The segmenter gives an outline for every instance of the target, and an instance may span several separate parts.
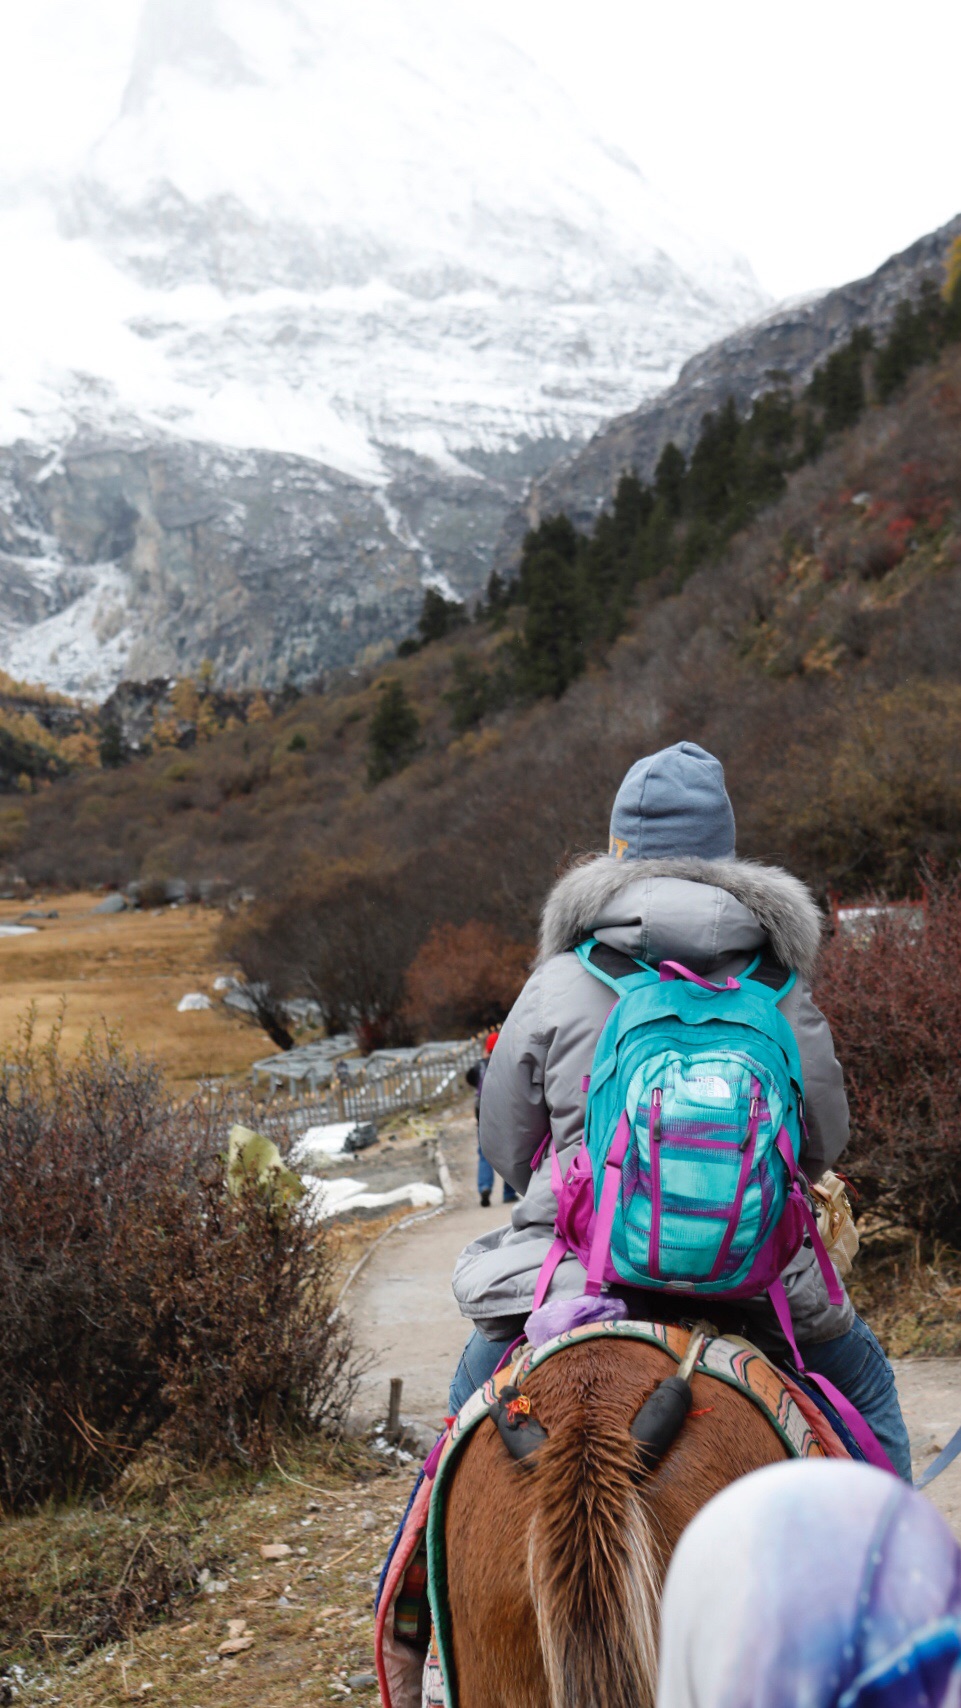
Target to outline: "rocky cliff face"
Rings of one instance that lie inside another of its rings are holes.
[[[772,374],[786,375],[797,384],[806,384],[818,364],[849,337],[855,326],[869,325],[877,335],[887,331],[899,301],[917,292],[924,279],[943,283],[945,255],[961,228],[961,216],[884,263],[874,274],[814,299],[786,305],[689,359],[671,388],[598,431],[581,451],[558,462],[544,477],[534,479],[523,501],[507,518],[497,547],[496,562],[501,572],[511,574],[519,556],[524,533],[547,515],[564,510],[580,528],[589,528],[614,491],[622,471],[634,469],[643,479],[651,477],[663,446],[671,439],[686,453],[695,443],[703,416],[733,396],[742,409],[770,385]]]
[[[633,163],[595,137],[568,101],[523,55],[439,0],[245,0],[145,0],[119,109],[104,112],[100,141],[56,180],[0,180],[0,237],[15,260],[17,346],[0,363],[0,626],[0,643],[14,670],[73,691],[102,692],[121,676],[192,669],[207,655],[230,682],[306,677],[405,630],[426,580],[469,594],[484,578],[503,519],[530,481],[612,415],[667,383],[690,354],[765,306],[745,262],[688,234],[662,206]]]

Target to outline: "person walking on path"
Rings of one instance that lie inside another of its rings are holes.
[[[799,975],[778,1006],[795,1034],[803,1072],[807,1128],[800,1163],[811,1180],[835,1164],[849,1138],[849,1109],[830,1029],[810,995],[823,921],[811,894],[801,882],[781,869],[735,858],[735,821],[720,762],[694,743],[682,742],[637,762],[623,780],[613,805],[609,852],[578,863],[557,882],[544,907],[538,961],[506,1021],[487,1067],[478,1136],[485,1157],[522,1196],[507,1227],[490,1231],[466,1246],[455,1266],[453,1288],[458,1305],[475,1326],[451,1388],[452,1413],[487,1379],[531,1312],[538,1274],[553,1244],[556,1209],[550,1149],[542,1143],[549,1130],[563,1176],[580,1148],[594,1051],[611,1006],[611,991],[583,966],[573,950],[588,937],[649,965],[673,958],[715,983],[744,973],[760,953]],[[869,1327],[858,1317],[840,1282],[840,1303],[832,1303],[809,1234],[782,1276],[797,1342],[807,1367],[832,1382],[861,1412],[901,1477],[911,1481],[910,1449],[890,1365]],[[789,1355],[767,1296],[738,1303],[738,1326],[769,1355],[782,1361]],[[586,1274],[578,1258],[568,1253],[553,1274],[548,1299],[569,1301],[585,1294]],[[624,1289],[630,1311],[656,1317],[664,1307],[663,1297]]]
[[[475,1091],[475,1116],[478,1131],[477,1146],[477,1181],[480,1203],[485,1208],[490,1206],[495,1177],[493,1168],[485,1156],[480,1143],[480,1121],[481,1095],[485,1076],[498,1036],[497,1030],[491,1030],[485,1041],[483,1058],[469,1069],[465,1077],[468,1083]],[[506,1204],[516,1202],[518,1195],[514,1188],[505,1180],[503,1188],[503,1202]]]

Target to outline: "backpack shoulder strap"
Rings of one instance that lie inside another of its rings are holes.
[[[770,948],[766,948],[740,977],[750,979],[751,983],[762,987],[777,1006],[793,987],[797,979],[797,972],[781,963]]]
[[[620,996],[639,975],[656,975],[656,970],[647,964],[592,937],[576,946],[575,952],[584,968]]]

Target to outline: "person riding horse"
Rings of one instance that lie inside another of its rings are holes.
[[[618,789],[611,820],[609,852],[575,866],[558,881],[544,907],[538,962],[505,1023],[485,1076],[480,1115],[480,1147],[495,1169],[522,1195],[510,1223],[468,1244],[454,1267],[453,1288],[460,1309],[475,1325],[450,1388],[452,1414],[489,1377],[531,1312],[537,1276],[553,1241],[555,1206],[549,1153],[531,1166],[549,1128],[564,1172],[582,1140],[586,1094],[596,1044],[610,1009],[610,995],[571,951],[588,936],[622,953],[654,964],[675,957],[712,981],[735,977],[763,952],[799,974],[780,1006],[797,1040],[803,1071],[807,1129],[800,1164],[810,1179],[836,1164],[848,1140],[850,1115],[829,1025],[813,1001],[811,989],[822,919],[808,888],[784,870],[736,858],[734,817],[720,762],[694,743],[681,742],[636,762]],[[795,1332],[807,1369],[829,1379],[863,1415],[902,1478],[911,1481],[910,1450],[890,1363],[841,1285],[841,1302],[833,1305],[809,1238],[782,1274]],[[785,1358],[787,1347],[766,1297],[739,1303],[737,1326],[773,1358]],[[584,1293],[585,1269],[572,1253],[559,1263],[548,1298],[573,1300]],[[628,1301],[632,1315],[662,1316],[664,1296],[637,1295]]]

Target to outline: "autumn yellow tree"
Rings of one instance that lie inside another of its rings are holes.
[[[200,709],[200,698],[196,684],[191,678],[187,677],[178,680],[171,694],[171,703],[175,716],[183,722],[196,723]]]
[[[152,743],[155,747],[164,748],[176,746],[179,734],[176,722],[172,716],[165,715],[159,706],[154,709],[152,724]]]
[[[272,712],[262,691],[258,691],[251,702],[247,712],[247,723],[254,723],[270,721],[272,717]]]
[[[212,701],[208,696],[204,696],[201,700],[196,721],[197,736],[199,741],[206,742],[221,730],[221,725]]]

